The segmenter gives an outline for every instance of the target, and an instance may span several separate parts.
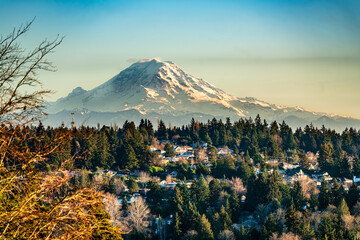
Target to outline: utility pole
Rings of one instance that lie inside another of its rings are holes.
[[[71,125],[74,130],[76,128],[74,118],[74,112],[71,113],[72,117]]]

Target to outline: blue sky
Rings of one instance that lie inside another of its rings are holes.
[[[46,87],[57,91],[50,99],[55,99],[65,95],[77,86],[90,89],[102,83],[128,66],[136,59],[158,57],[175,62],[186,71],[195,76],[201,78],[234,95],[242,97],[251,96],[277,104],[293,106],[299,105],[314,111],[330,112],[360,117],[360,93],[360,4],[359,0],[289,0],[185,1],[168,0],[164,1],[112,1],[108,0],[78,1],[35,1],[0,0],[0,34],[5,34],[17,26],[37,16],[30,32],[22,39],[24,47],[31,48],[46,37],[52,39],[58,34],[66,36],[64,41],[50,58],[58,68],[57,73],[42,73],[40,77]]]

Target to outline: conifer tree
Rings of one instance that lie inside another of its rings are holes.
[[[319,209],[322,210],[326,208],[329,205],[330,201],[330,190],[328,184],[328,182],[323,178],[322,182],[321,183],[320,192],[318,197],[319,205]]]
[[[291,191],[292,200],[293,200],[296,210],[300,211],[304,205],[305,203],[305,197],[304,197],[301,185],[299,181],[296,181],[295,180],[294,185]]]
[[[221,225],[221,230],[229,229],[231,228],[231,224],[232,222],[230,217],[224,206],[222,206],[219,214]]]
[[[350,215],[350,213],[347,203],[346,205],[346,200],[345,202],[344,197],[340,202],[340,204],[338,206],[338,212],[339,216]]]
[[[326,144],[321,145],[319,157],[318,161],[320,169],[324,171],[330,171],[332,166],[334,163],[333,154],[334,156],[334,150],[331,144],[330,144],[324,143]]]
[[[350,187],[347,195],[346,198],[347,203],[351,211],[355,205],[359,200],[359,197],[360,191],[358,187],[354,182]]]
[[[139,187],[136,181],[132,178],[131,177],[128,181],[128,184],[127,182],[129,190],[134,193],[134,192],[138,192],[139,191]]]
[[[301,168],[305,169],[309,169],[310,165],[310,164],[309,160],[304,151],[300,151],[299,156],[299,164]]]
[[[254,174],[252,174],[248,181],[246,197],[246,205],[247,209],[251,211],[255,210],[255,209],[260,202],[260,198],[259,194],[265,194],[260,192],[258,188],[258,179],[256,175]]]
[[[330,200],[331,204],[336,205],[334,206],[339,206],[340,203],[344,196],[344,191],[342,186],[338,183],[336,179],[334,179],[333,186],[331,190],[331,198]]]
[[[165,157],[174,157],[175,155],[175,153],[171,144],[170,143],[166,143],[165,147],[164,148],[165,152],[166,150]]]
[[[165,123],[164,124],[163,120],[160,120],[158,124],[158,127],[157,136],[159,140],[164,140],[168,139],[168,135]]]
[[[211,226],[208,220],[204,214],[201,217],[199,224],[198,231],[198,239],[201,240],[210,240],[214,239],[213,233],[211,229]]]
[[[239,197],[236,193],[234,193],[230,196],[229,203],[230,201],[231,213],[232,213],[231,216],[233,222],[238,222],[238,220],[241,214],[241,205]]]
[[[300,223],[299,218],[296,212],[296,210],[293,204],[292,203],[286,212],[285,218],[286,220],[286,225],[289,231],[295,232],[295,233],[299,231],[299,229]]]
[[[269,176],[268,181],[267,181],[263,183],[266,187],[266,191],[262,192],[264,193],[267,192],[267,197],[266,202],[268,203],[275,199],[276,199],[281,202],[281,198],[280,185],[282,183],[282,179],[278,170],[276,170]]]
[[[212,179],[209,184],[209,199],[210,205],[214,207],[216,203],[217,203],[220,196],[221,189],[220,183],[218,179]]]
[[[329,216],[326,216],[322,218],[320,222],[317,235],[317,239],[325,240],[337,240],[336,233],[336,229],[335,225],[332,220]]]
[[[264,225],[268,233],[280,233],[281,228],[279,226],[276,221],[276,220],[273,215],[274,214],[270,214],[268,218],[266,220]]]
[[[241,161],[237,170],[237,175],[242,179],[244,183],[246,183],[250,177],[252,173],[252,171],[249,165],[249,164],[244,161]]]
[[[353,166],[353,175],[357,177],[360,177],[360,160],[358,156],[356,155],[354,159]]]
[[[346,156],[340,159],[339,166],[339,176],[341,177],[350,178],[352,177],[351,168],[351,167],[348,160],[347,160]]]
[[[210,191],[205,179],[204,178],[202,174],[199,180],[200,181],[195,181],[194,188],[192,188],[192,193],[193,199],[196,204],[198,209],[199,209],[200,213],[204,213],[207,208],[209,205],[209,201]]]
[[[182,234],[181,229],[181,225],[180,218],[178,212],[176,212],[175,215],[174,221],[175,221],[173,230],[174,238],[175,240],[179,240]]]
[[[185,205],[184,214],[182,218],[180,218],[180,222],[181,221],[183,227],[182,232],[185,232],[191,229],[198,229],[200,221],[201,221],[201,216],[196,207],[191,201],[188,201],[186,207]]]

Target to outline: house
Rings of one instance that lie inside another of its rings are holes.
[[[355,176],[353,178],[353,182],[356,183],[360,182],[360,178],[359,178]]]
[[[160,145],[164,143],[166,143],[164,144],[168,143],[172,144],[172,141],[168,140],[160,140],[159,143]]]
[[[159,156],[164,156],[166,152],[166,151],[158,149],[154,150],[156,151],[152,151],[159,154]]]
[[[168,174],[173,178],[176,178],[178,174],[176,171],[173,171]]]
[[[271,160],[267,160],[266,163],[267,164],[273,165],[277,165],[278,163],[278,159],[269,159]]]
[[[297,164],[284,163],[286,162],[282,163],[282,166],[284,170],[289,170],[294,169],[299,167],[300,166],[296,163]]]
[[[185,184],[189,189],[191,186],[193,181],[191,180],[187,180],[185,183]]]
[[[189,152],[193,151],[193,148],[189,146],[175,146],[174,149],[175,153],[181,155],[187,152]]]
[[[217,147],[218,154],[224,156],[230,154],[234,153],[233,152],[232,150],[227,147],[219,147],[218,149]]]
[[[326,171],[322,176],[322,178],[329,182],[330,181],[334,180],[333,179]]]
[[[306,178],[307,174],[306,176],[301,169],[299,171],[294,174],[292,178],[292,182],[297,181],[299,181],[305,178]]]
[[[293,181],[293,177],[292,176],[284,175],[282,177],[283,182],[286,184],[290,185]]]
[[[319,168],[314,164],[310,163],[309,165],[310,165],[308,169],[311,170],[316,170]]]
[[[187,159],[192,158],[194,158],[194,152],[193,151],[189,151],[183,154],[177,156],[180,157]]]
[[[202,161],[204,163],[209,163],[209,157],[207,156],[205,156]]]
[[[344,178],[342,182],[342,185],[345,191],[348,191],[350,187],[353,183],[353,180],[345,178]]]
[[[166,181],[160,184],[160,186],[164,188],[171,188],[172,189],[176,187],[177,183],[175,182],[171,183],[167,183]]]

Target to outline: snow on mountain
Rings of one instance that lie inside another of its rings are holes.
[[[232,96],[201,79],[195,77],[185,72],[174,63],[169,61],[162,61],[156,58],[139,60],[103,84],[91,90],[87,91],[80,87],[76,88],[66,97],[47,104],[47,111],[50,115],[48,122],[52,125],[60,124],[59,120],[71,111],[86,113],[89,119],[96,114],[96,120],[102,124],[109,123],[110,118],[115,121],[122,120],[131,112],[133,120],[152,117],[156,119],[172,119],[172,124],[186,124],[190,119],[184,119],[180,116],[195,116],[199,118],[212,116],[237,118],[244,117],[254,117],[258,114],[269,121],[289,119],[295,123],[297,118],[299,123],[314,122],[324,116],[331,118],[330,115],[309,112],[299,107],[285,107],[272,104],[253,98],[240,98]],[[121,118],[118,117],[121,112]]]
[[[77,88],[65,98],[60,99],[56,102],[48,109],[49,113],[56,113],[63,110],[68,110],[80,108],[86,108],[93,111],[106,112],[114,112],[135,109],[144,114],[151,112],[155,112],[161,114],[169,114],[178,115],[179,112],[193,112],[208,113],[215,112],[219,114],[230,115],[236,115],[243,118],[245,115],[241,110],[231,106],[230,101],[236,100],[236,98],[200,79],[194,77],[186,73],[175,64],[171,62],[164,62],[157,59],[147,59],[135,63],[105,83],[89,91]]]

